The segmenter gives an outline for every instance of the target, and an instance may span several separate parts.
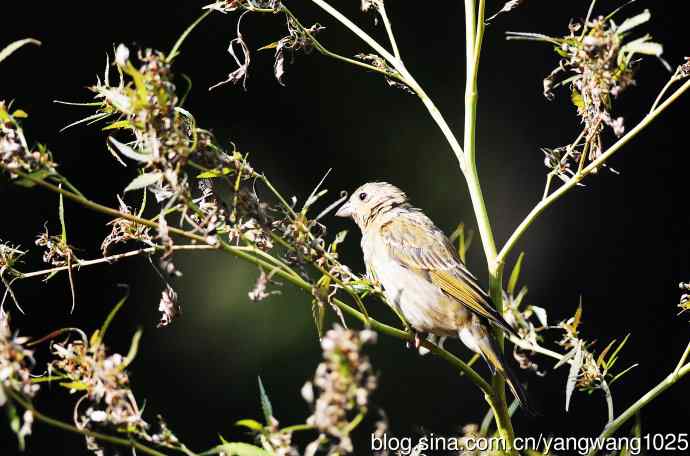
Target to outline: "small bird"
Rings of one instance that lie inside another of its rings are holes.
[[[464,265],[449,239],[420,209],[413,207],[402,190],[386,182],[371,182],[358,188],[335,214],[341,217],[351,217],[361,229],[362,235],[361,245],[368,276],[371,280],[381,284],[388,302],[405,318],[414,331],[445,337],[458,337],[469,349],[483,357],[493,373],[497,371],[505,377],[510,388],[525,410],[529,410],[526,395],[517,378],[504,359],[490,328],[491,323],[516,336],[515,331],[492,306],[490,297],[477,283],[476,279]],[[419,344],[418,333],[414,340]]]

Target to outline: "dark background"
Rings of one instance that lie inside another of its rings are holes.
[[[286,286],[282,295],[257,303],[246,299],[258,270],[221,253],[180,254],[176,262],[185,275],[175,284],[182,297],[184,315],[169,328],[156,329],[161,282],[142,257],[106,267],[85,268],[76,275],[77,307],[72,316],[66,274],[45,283],[26,281],[15,288],[27,316],[8,306],[21,334],[38,336],[62,326],[96,329],[121,294],[117,282],[131,285],[131,297],[109,333],[110,348],[124,353],[137,326],[145,329],[139,356],[130,369],[137,400],[145,400],[149,420],[161,412],[178,435],[195,450],[209,448],[221,433],[228,439],[244,438],[242,430],[231,425],[237,418],[261,418],[255,377],[261,374],[282,425],[302,422],[309,412],[298,391],[321,359],[307,296]],[[383,79],[316,54],[300,55],[287,67],[286,88],[273,80],[271,52],[254,52],[247,91],[228,85],[209,93],[206,89],[236,68],[226,48],[233,36],[237,15],[214,14],[187,40],[175,68],[195,81],[186,107],[224,143],[232,141],[287,194],[303,201],[327,169],[334,168],[327,182],[331,199],[369,180],[386,180],[399,185],[448,233],[461,221],[475,225],[464,181],[448,145],[416,97],[387,87]],[[672,371],[688,339],[688,317],[677,316],[678,282],[690,280],[687,191],[687,96],[635,139],[611,163],[622,175],[605,172],[587,179],[587,186],[567,194],[530,228],[511,257],[509,268],[520,249],[527,252],[522,276],[530,291],[528,301],[548,309],[551,322],[572,316],[581,295],[584,308],[582,334],[602,348],[612,339],[632,334],[619,362],[621,368],[638,361],[641,365],[612,387],[618,413]],[[80,101],[89,99],[88,87],[104,69],[105,55],[117,43],[168,50],[181,31],[199,14],[200,2],[143,1],[137,2],[19,2],[1,9],[0,46],[25,36],[40,39],[44,46],[24,48],[1,65],[0,96],[31,114],[24,127],[29,138],[49,144],[63,172],[94,200],[115,206],[115,196],[134,176],[134,168],[122,169],[104,149],[105,134],[83,125],[58,135],[59,128],[88,114],[85,110],[51,103],[53,99]],[[564,145],[577,134],[578,122],[566,91],[550,103],[541,95],[542,79],[557,63],[548,45],[504,41],[505,30],[565,34],[569,18],[584,16],[589,2],[552,2],[533,0],[512,13],[500,17],[487,29],[480,75],[478,158],[483,188],[498,243],[502,243],[542,194],[545,172],[540,148]],[[369,354],[381,378],[373,400],[389,414],[392,430],[400,436],[456,432],[460,425],[481,421],[486,409],[478,390],[439,359],[418,357],[398,340],[382,337]],[[462,2],[387,2],[405,62],[460,136],[463,122],[464,24]],[[553,361],[540,359],[549,375],[542,379],[521,371],[542,416],[515,419],[516,434],[597,435],[605,423],[605,404],[600,394],[575,393],[568,415],[563,410],[567,368],[552,371]],[[52,232],[59,232],[56,195],[12,186],[0,179],[0,238],[31,249],[24,271],[42,268],[39,249],[32,244],[46,222]],[[675,66],[687,53],[686,18],[677,12],[676,2],[638,2],[623,11],[621,19],[652,7],[653,20],[643,28],[665,45],[665,57]],[[679,383],[658,399],[642,413],[644,432],[686,432],[690,413],[687,382]],[[658,62],[648,58],[636,77],[638,85],[615,102],[629,129],[645,111],[669,76]],[[68,231],[85,258],[97,257],[108,219],[67,202]],[[307,24],[317,21],[326,26],[321,42],[349,56],[369,49],[309,2],[288,2]],[[85,454],[83,439],[36,423],[27,454]],[[243,35],[253,50],[278,39],[284,34],[283,18],[250,14],[243,23]],[[37,401],[39,409],[70,422],[75,398],[45,386]],[[325,218],[331,234],[347,227],[351,232],[342,250],[345,263],[362,272],[358,230],[344,219]],[[379,39],[385,39],[383,28],[358,12],[359,2],[349,0],[340,8]],[[485,262],[478,241],[469,252],[468,264],[486,284]],[[15,454],[16,442],[4,423],[0,428],[0,455]],[[389,312],[379,302],[370,301],[370,312],[387,320]],[[357,454],[367,454],[368,429],[363,425]],[[596,12],[607,13],[621,2],[601,1]],[[448,346],[465,358],[469,353],[458,343]],[[488,1],[487,12],[498,10],[503,2]]]

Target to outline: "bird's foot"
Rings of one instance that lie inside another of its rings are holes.
[[[412,348],[417,351],[423,350],[422,343],[426,339],[427,335],[425,333],[416,331],[412,328],[408,328],[408,332],[413,339],[412,343],[408,340],[406,343],[406,348]]]

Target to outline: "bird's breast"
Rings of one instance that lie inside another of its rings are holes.
[[[387,247],[380,242],[372,242],[363,238],[362,246],[365,253],[365,261],[373,274],[383,287],[388,302],[399,310],[413,328],[419,331],[432,333],[445,336],[457,336],[457,331],[470,317],[469,312],[456,301],[449,297],[436,285],[429,280],[426,271],[409,269],[404,266],[389,254]]]

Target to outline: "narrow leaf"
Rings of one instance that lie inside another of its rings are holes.
[[[243,419],[235,422],[235,425],[247,428],[251,430],[259,432],[263,430],[263,425],[257,421],[252,419]]]
[[[547,316],[547,312],[544,308],[532,305],[531,308],[542,326],[547,327],[548,325]]]
[[[123,362],[120,366],[121,370],[127,367],[135,358],[138,352],[139,343],[142,335],[142,330],[138,329],[134,335],[132,339],[128,353]]]
[[[608,352],[616,341],[616,339],[613,339],[601,353],[598,358],[597,361],[597,366],[603,366],[605,357]]]
[[[23,39],[12,42],[1,50],[0,51],[0,62],[4,61],[7,58],[16,51],[22,47],[28,44],[41,45],[41,42],[37,40],[30,38],[26,38],[28,39]]]
[[[65,219],[64,206],[64,201],[63,196],[61,193],[59,196],[59,218],[61,226],[61,241],[65,244],[67,241],[67,235]],[[59,187],[61,188],[61,184]]]
[[[622,371],[612,378],[612,380],[608,383],[611,385],[617,380],[634,368],[638,366],[638,363],[635,363]]]
[[[513,268],[509,279],[507,291],[509,295],[513,295],[518,281],[524,257],[524,252],[521,252]]]
[[[617,356],[629,338],[630,334],[631,333],[628,333],[613,353],[607,363],[607,368],[610,369],[613,365],[615,362],[617,358]]]
[[[142,189],[159,182],[163,176],[161,172],[154,172],[150,173],[141,174],[132,180],[127,186],[124,191],[125,192]]]
[[[111,310],[106,318],[97,334],[98,334],[96,338],[92,338],[92,344],[96,345],[104,339],[106,332],[108,328],[115,316],[128,298],[129,294],[129,286],[124,286],[126,291],[124,296],[119,300]]]
[[[208,179],[215,178],[227,175],[233,171],[228,167],[224,167],[220,170],[214,169],[203,172],[195,176],[200,179]]]
[[[565,409],[567,413],[569,409],[569,405],[573,391],[574,391],[577,381],[579,372],[581,368],[583,361],[583,351],[580,343],[576,348],[576,352],[568,376],[566,387],[566,398]]]
[[[262,382],[260,377],[258,377],[258,382],[260,394],[260,399],[261,405],[265,420],[266,425],[270,426],[271,422],[271,418],[273,417],[273,412],[271,403],[265,390]]]
[[[628,19],[624,20],[622,24],[617,28],[616,32],[620,34],[624,33],[650,20],[651,19],[651,15],[650,11],[646,9],[641,13]]]
[[[113,137],[108,137],[110,142],[117,150],[119,152],[126,157],[136,161],[143,162],[147,162],[152,159],[151,155],[145,154],[140,153],[136,151],[130,146],[125,144],[118,141]]]

